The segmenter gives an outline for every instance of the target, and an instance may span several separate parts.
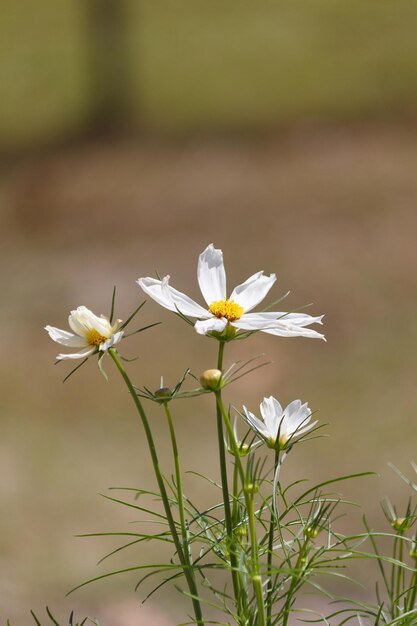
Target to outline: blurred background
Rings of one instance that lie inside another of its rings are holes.
[[[256,410],[263,396],[274,394],[285,404],[299,396],[317,410],[329,436],[298,448],[287,462],[283,479],[290,481],[307,475],[311,481],[368,469],[381,475],[346,485],[342,494],[361,503],[372,522],[387,530],[377,503],[387,493],[402,511],[410,493],[386,465],[389,460],[411,476],[410,460],[416,460],[417,232],[417,76],[416,3],[405,0],[320,0],[238,1],[164,0],[3,0],[0,28],[0,216],[3,348],[5,358],[1,360],[0,514],[0,622],[10,618],[13,626],[30,623],[29,608],[42,615],[47,603],[62,620],[71,609],[100,618],[104,626],[171,625],[183,620],[185,601],[166,590],[141,607],[142,593],[133,592],[138,576],[127,575],[93,584],[65,599],[68,589],[99,573],[164,557],[143,544],[96,568],[97,561],[119,543],[74,537],[85,532],[129,530],[138,515],[100,497],[111,486],[154,487],[148,454],[134,409],[110,361],[106,365],[111,384],[100,376],[93,360],[63,385],[68,364],[53,365],[58,350],[42,328],[47,324],[65,328],[68,312],[82,303],[97,313],[109,312],[113,284],[118,288],[117,316],[125,319],[143,297],[134,281],[140,276],[171,273],[173,285],[199,300],[196,278],[197,256],[211,242],[223,249],[230,288],[260,269],[279,275],[270,300],[292,290],[282,309],[289,310],[313,302],[310,313],[324,314],[327,343],[305,339],[283,339],[259,335],[230,347],[225,362],[264,353],[273,364],[228,389],[227,400]],[[216,345],[150,301],[140,315],[141,326],[160,320],[163,324],[123,344],[126,357],[140,356],[129,368],[135,383],[157,388],[161,373],[172,386],[189,366],[195,374],[215,364]],[[184,467],[216,475],[216,434],[212,408],[207,400],[176,403],[174,410]],[[153,405],[150,409],[165,468],[169,471],[169,449],[163,416]],[[187,476],[185,489],[200,502],[215,502],[219,496],[196,477]],[[340,525],[344,531],[361,528],[361,510],[352,509]],[[371,595],[373,589],[344,592]]]

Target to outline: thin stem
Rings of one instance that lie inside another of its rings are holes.
[[[414,559],[414,566],[415,570],[413,573],[410,583],[410,591],[407,610],[409,611],[413,609],[416,602],[417,594],[417,559]]]
[[[160,468],[155,445],[149,423],[147,417],[140,400],[131,381],[120,360],[116,349],[111,348],[107,351],[116,365],[125,382],[131,396],[142,421],[150,452],[155,474],[160,492],[166,516],[175,545],[190,592],[197,624],[200,626],[204,626],[200,602],[198,598],[198,591],[193,572],[186,559],[171,511],[163,477]]]
[[[399,564],[397,567],[397,577],[396,598],[396,602],[400,612],[401,590],[401,583],[403,578],[404,570]],[[402,562],[403,556],[403,547],[404,545],[402,532],[400,532],[399,535],[398,561]]]
[[[189,550],[188,541],[186,520],[185,516],[184,499],[181,473],[178,449],[171,413],[167,402],[164,402],[164,407],[169,427],[172,446],[174,459],[176,479],[177,494],[182,538],[182,543],[184,550],[184,555],[189,565],[191,564]]]
[[[232,519],[233,527],[237,527],[236,526],[238,522],[239,500],[239,490],[238,481],[239,473],[237,463],[235,463],[233,473],[233,500],[232,515]]]
[[[395,560],[396,560],[398,540],[398,535],[394,538],[393,549],[393,562],[391,568],[391,578],[390,593],[391,617],[393,620],[396,616],[395,590],[396,569]]]
[[[299,552],[295,567],[295,574],[291,575],[292,579],[289,589],[286,595],[286,599],[283,611],[284,614],[282,626],[287,626],[288,620],[289,618],[293,595],[302,576],[301,571],[302,564],[308,552],[309,539],[306,538]]]
[[[248,521],[252,550],[252,565],[253,567],[252,582],[257,603],[258,611],[258,615],[257,626],[266,626],[265,610],[265,606],[263,594],[262,578],[261,578],[259,562],[259,555],[256,531],[256,523],[254,509],[254,489],[246,485],[245,492],[246,504],[248,511]]]
[[[241,459],[231,423],[221,398],[221,390],[215,392],[218,407],[225,423],[239,473],[243,488],[248,516],[248,521],[252,552],[252,581],[258,609],[258,617],[257,626],[266,626],[265,609],[262,580],[260,572],[259,559],[259,552],[256,531],[256,523],[254,511],[254,502],[253,497],[254,485],[248,485],[247,477]]]
[[[216,401],[217,428],[220,468],[224,508],[226,529],[228,540],[228,546],[230,553],[230,562],[233,588],[237,609],[240,605],[240,586],[237,568],[237,560],[235,552],[235,545],[233,529],[233,524],[231,511],[228,484],[228,480],[226,460],[226,456],[223,427],[222,411]],[[220,340],[219,347],[217,365],[217,369],[222,371],[225,342]]]
[[[274,508],[272,505],[271,507],[269,529],[268,544],[267,567],[267,575],[268,577],[266,589],[267,618],[267,626],[271,626],[272,622],[272,592],[273,588],[272,583],[272,557],[274,537],[274,531],[275,521]],[[278,448],[275,452],[274,469],[274,478],[276,473],[279,462],[279,456],[280,452]],[[275,498],[275,493],[273,493],[273,498]],[[277,520],[278,524],[279,520]]]

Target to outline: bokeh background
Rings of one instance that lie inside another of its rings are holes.
[[[118,543],[73,537],[82,532],[129,530],[137,515],[98,496],[112,486],[154,487],[147,451],[134,409],[111,363],[107,363],[110,384],[99,375],[93,360],[63,386],[67,365],[53,366],[57,348],[42,329],[46,323],[65,328],[68,311],[80,304],[107,314],[113,285],[118,285],[118,316],[124,319],[143,298],[134,281],[140,276],[171,273],[173,285],[198,299],[196,264],[198,255],[210,241],[224,250],[230,288],[259,269],[279,275],[271,299],[291,290],[285,308],[293,309],[313,301],[312,314],[325,313],[326,343],[305,339],[282,339],[259,335],[231,347],[225,362],[264,353],[274,363],[228,390],[228,401],[256,408],[264,395],[275,394],[284,404],[299,396],[317,410],[330,436],[300,447],[287,462],[286,480],[307,476],[312,480],[370,469],[381,475],[346,486],[343,494],[360,502],[372,521],[386,529],[379,512],[379,498],[388,493],[402,510],[409,492],[387,467],[389,460],[411,476],[408,461],[416,460],[417,232],[417,76],[416,3],[405,0],[281,0],[277,1],[127,0],[3,0],[0,28],[0,215],[3,354],[0,364],[1,395],[0,478],[0,622],[10,618],[13,626],[30,623],[29,608],[41,614],[46,603],[63,619],[71,609],[100,618],[103,625],[171,625],[182,620],[185,605],[174,592],[165,591],[141,608],[143,594],[132,591],[138,577],[124,576],[94,584],[65,599],[66,592],[81,581],[111,569],[162,558],[149,545],[134,549],[96,568],[96,561]],[[197,373],[215,364],[215,343],[198,336],[179,320],[150,301],[141,314],[141,325],[159,321],[164,324],[125,343],[125,356],[140,356],[129,368],[136,382],[156,389],[161,373],[173,385],[187,366]],[[217,476],[215,430],[210,402],[194,400],[174,406],[184,466]],[[163,416],[151,406],[152,419],[166,468],[170,458]],[[201,502],[214,501],[216,495],[194,476],[186,477],[187,491]],[[340,523],[343,530],[360,528],[361,511],[353,509]]]

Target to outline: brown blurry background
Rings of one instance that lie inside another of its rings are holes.
[[[282,339],[260,334],[229,347],[225,362],[265,352],[273,364],[228,389],[228,401],[256,408],[264,395],[274,394],[285,404],[298,396],[316,409],[330,436],[297,448],[286,463],[284,481],[306,476],[313,480],[370,469],[382,475],[345,486],[343,494],[360,502],[371,519],[385,528],[377,502],[387,492],[403,510],[409,493],[387,467],[389,460],[411,476],[408,461],[416,460],[417,158],[417,81],[416,4],[405,0],[395,2],[312,0],[204,2],[197,0],[45,0],[40,2],[4,0],[0,28],[0,213],[3,356],[1,363],[0,514],[0,622],[10,618],[13,626],[30,623],[29,608],[41,613],[47,603],[63,621],[70,609],[101,618],[103,626],[171,625],[183,620],[185,601],[166,590],[141,608],[142,593],[133,593],[138,577],[126,575],[92,585],[65,599],[65,592],[83,580],[112,569],[165,558],[150,546],[135,547],[96,568],[96,561],[119,543],[73,536],[83,532],[128,530],[138,515],[98,496],[112,486],[154,487],[148,454],[134,409],[111,363],[106,363],[110,384],[100,376],[93,360],[64,385],[61,381],[71,366],[53,364],[58,350],[42,328],[46,323],[66,329],[68,312],[82,303],[98,313],[109,311],[113,284],[118,288],[117,315],[124,319],[143,297],[134,281],[140,276],[171,273],[173,286],[199,299],[196,277],[197,256],[209,242],[223,249],[230,288],[260,269],[279,275],[270,300],[292,289],[283,310],[313,302],[310,313],[325,314],[326,343],[305,339]],[[188,365],[196,374],[215,364],[215,345],[150,301],[140,315],[141,326],[159,320],[164,324],[122,344],[125,355],[141,357],[128,368],[137,384],[157,388],[161,373],[173,385]],[[184,467],[217,475],[215,427],[210,403],[204,399],[175,404],[174,410]],[[162,415],[151,405],[152,418],[166,471],[170,471],[167,435]],[[198,478],[187,476],[186,489],[199,502],[214,502],[217,496]],[[360,527],[361,511],[353,509],[339,525],[345,531]]]

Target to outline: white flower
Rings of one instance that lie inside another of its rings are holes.
[[[308,431],[316,425],[317,421],[310,423],[312,413],[307,403],[302,404],[300,400],[296,400],[292,402],[283,410],[281,404],[272,395],[268,398],[265,398],[260,405],[260,410],[263,421],[258,418],[244,406],[244,414],[242,415],[250,427],[266,442],[269,447],[282,450],[292,443],[295,437],[298,437]]]
[[[119,331],[121,320],[117,320],[115,324],[111,324],[108,318],[102,315],[98,317],[84,306],[80,306],[74,311],[72,311],[68,319],[69,325],[73,332],[70,332],[50,326],[45,327],[51,338],[59,344],[72,348],[78,348],[77,352],[65,354],[59,354],[57,357],[58,360],[83,358],[87,357],[98,351],[105,351],[112,346],[118,343],[122,339],[123,331]]]
[[[250,331],[260,331],[279,336],[301,336],[324,339],[323,335],[305,326],[315,323],[322,323],[322,316],[315,317],[302,313],[268,312],[248,313],[265,298],[276,279],[275,273],[268,276],[261,271],[253,275],[234,289],[228,299],[226,289],[226,278],[222,251],[210,244],[199,257],[197,276],[199,286],[208,308],[203,307],[184,294],[169,285],[169,275],[160,280],[152,278],[141,278],[137,281],[143,291],[165,308],[199,320],[194,324],[197,333],[205,335],[213,331],[221,333],[228,324],[239,330]]]

